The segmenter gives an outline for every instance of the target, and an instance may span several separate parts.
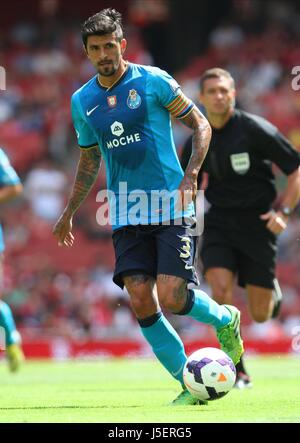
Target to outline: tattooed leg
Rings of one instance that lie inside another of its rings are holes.
[[[181,311],[184,307],[186,303],[187,297],[187,285],[186,281],[181,278],[169,275],[159,274],[157,278],[157,284],[158,296],[160,304],[165,308],[169,310],[174,313]]]
[[[155,286],[155,280],[151,277],[145,274],[135,274],[137,275],[125,276],[123,279],[126,288],[130,296],[131,304],[133,310],[138,319],[143,319],[148,317],[154,314],[159,311],[159,306],[154,286]]]

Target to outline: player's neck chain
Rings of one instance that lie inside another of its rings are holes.
[[[125,68],[124,70],[119,77],[115,80],[113,84],[108,87],[108,86],[102,84],[100,80],[100,76],[98,73],[98,81],[101,87],[105,88],[108,92],[116,83],[120,82],[119,81],[127,71],[128,70],[129,62],[127,61],[125,61],[124,68]]]

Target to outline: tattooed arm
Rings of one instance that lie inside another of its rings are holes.
[[[192,153],[188,164],[186,168],[184,177],[179,188],[182,192],[187,191],[192,194],[192,199],[196,198],[197,186],[197,177],[208,150],[212,132],[209,123],[202,113],[201,113],[195,105],[191,112],[186,116],[179,120],[194,131],[192,142]]]
[[[53,229],[53,234],[57,237],[59,245],[72,246],[74,238],[71,232],[72,230],[72,220],[73,216],[87,196],[92,188],[98,174],[101,162],[101,155],[97,146],[86,150],[81,150],[80,160],[78,164],[76,176],[72,192],[67,205]]]

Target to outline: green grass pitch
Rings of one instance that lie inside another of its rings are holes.
[[[20,422],[37,423],[61,422],[68,423],[92,422],[105,423],[192,423],[217,422],[300,422],[300,356],[249,357],[247,365],[253,376],[254,388],[242,391],[233,390],[224,398],[211,402],[206,406],[173,407],[167,404],[181,391],[179,386],[156,361],[150,359],[128,360],[122,359],[91,361],[72,361],[57,363],[46,361],[28,361],[18,374],[9,374],[5,362],[0,362],[0,423]]]

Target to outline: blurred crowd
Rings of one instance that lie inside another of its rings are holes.
[[[99,226],[96,221],[96,193],[105,186],[105,172],[103,166],[97,184],[75,218],[76,243],[73,250],[66,250],[58,247],[51,233],[53,225],[64,206],[71,187],[79,154],[70,114],[70,98],[73,92],[95,74],[83,51],[78,24],[65,25],[59,21],[40,23],[18,22],[6,33],[0,35],[1,66],[5,66],[7,74],[7,90],[0,93],[0,144],[9,155],[24,184],[24,196],[11,205],[0,208],[6,242],[5,273],[5,299],[13,308],[18,325],[25,339],[60,336],[74,338],[139,337],[139,331],[130,309],[127,294],[114,285],[111,279],[114,262],[110,228]],[[172,73],[181,84],[186,94],[197,102],[199,75],[207,68],[219,66],[229,70],[236,80],[238,94],[237,105],[247,111],[257,113],[269,119],[300,149],[300,93],[293,90],[291,70],[300,60],[300,37],[299,20],[287,3],[282,10],[279,2],[267,12],[267,20],[261,22],[251,9],[248,2],[243,2],[243,9],[237,3],[235,15],[227,19],[210,33],[207,48],[179,72]],[[280,318],[260,325],[253,324],[247,314],[245,296],[237,289],[237,304],[244,313],[245,328],[244,335],[251,337],[280,337],[291,334],[292,326],[300,323],[300,211],[298,207],[280,238],[278,274],[284,294],[284,302]],[[153,57],[143,42],[138,28],[128,27],[128,45],[127,57],[132,63],[153,64]],[[207,327],[193,323],[190,319],[173,316],[171,321],[186,336],[194,338],[212,333]],[[182,145],[189,134],[188,130],[174,121],[175,140],[179,154]],[[276,170],[278,188],[282,189],[285,178]]]

